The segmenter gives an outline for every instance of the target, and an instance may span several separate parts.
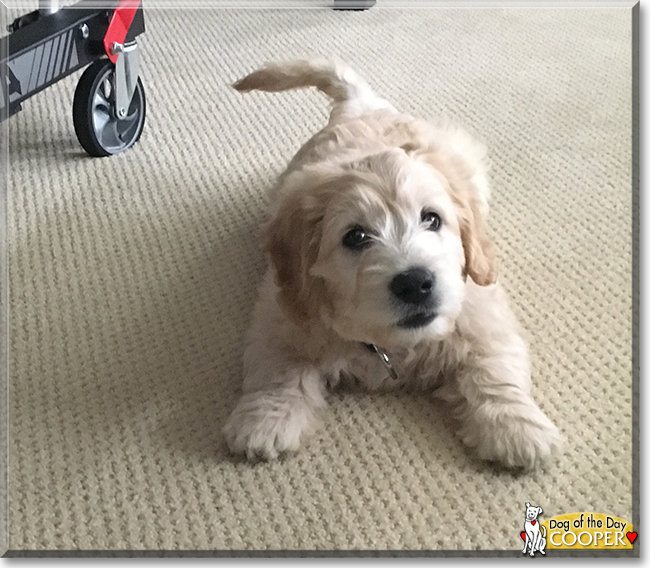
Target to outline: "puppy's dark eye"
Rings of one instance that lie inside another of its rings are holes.
[[[343,238],[342,243],[346,248],[353,250],[359,250],[370,244],[371,237],[361,226],[356,226],[347,232]]]
[[[422,211],[421,218],[422,222],[428,225],[427,229],[432,231],[436,231],[440,228],[441,224],[441,220],[440,216],[436,213],[431,211]]]

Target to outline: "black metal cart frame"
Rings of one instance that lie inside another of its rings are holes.
[[[39,9],[18,18],[7,27],[10,35],[0,38],[0,122],[19,112],[26,100],[83,67],[88,67],[80,79],[75,92],[72,112],[75,131],[83,148],[92,156],[110,156],[124,151],[137,142],[144,126],[146,107],[144,88],[139,77],[139,55],[136,38],[145,31],[142,0],[108,0],[99,9],[97,0],[82,0],[71,6],[59,9],[59,0],[39,0]],[[333,9],[350,10],[364,10],[374,5],[376,0],[333,0]]]
[[[23,103],[29,98],[76,71],[91,64],[93,77],[82,76],[77,89],[73,111],[76,131],[82,145],[92,155],[111,155],[127,149],[139,138],[144,122],[144,92],[138,77],[138,54],[136,37],[145,31],[141,0],[117,0],[107,3],[109,7],[97,8],[97,1],[83,0],[72,6],[54,10],[49,9],[57,0],[41,0],[41,8],[18,18],[8,26],[9,35],[0,39],[0,122],[21,110]],[[96,105],[88,97],[96,99]]]

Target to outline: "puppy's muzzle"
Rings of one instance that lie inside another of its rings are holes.
[[[389,286],[391,294],[398,304],[401,311],[406,311],[408,315],[398,322],[398,326],[406,328],[415,328],[427,325],[435,318],[434,291],[435,278],[432,272],[423,267],[413,267],[394,276]]]

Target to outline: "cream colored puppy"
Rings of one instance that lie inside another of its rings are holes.
[[[262,284],[245,350],[243,394],[223,430],[231,451],[255,458],[273,459],[286,450],[295,450],[326,405],[326,390],[350,377],[369,389],[415,388],[432,389],[449,404],[458,422],[460,439],[482,458],[513,467],[532,467],[549,456],[560,442],[559,432],[531,398],[529,356],[502,288],[497,284],[492,250],[484,229],[490,190],[487,177],[488,163],[485,149],[461,129],[447,124],[432,125],[398,112],[349,67],[338,60],[313,59],[269,64],[234,84],[238,91],[276,91],[315,86],[334,100],[329,124],[304,145],[278,180],[271,196],[270,220],[264,229],[264,248],[272,265]]]

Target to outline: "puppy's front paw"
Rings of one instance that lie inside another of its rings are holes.
[[[236,454],[245,454],[249,460],[261,459],[268,460],[276,459],[282,453],[295,450],[299,447],[301,436],[312,420],[314,415],[307,406],[296,400],[285,400],[277,396],[270,396],[265,393],[249,393],[242,397],[223,429],[223,433],[230,450]]]
[[[502,404],[484,404],[473,412],[471,419],[465,421],[459,434],[465,444],[474,448],[482,459],[498,462],[507,467],[530,469],[548,462],[551,457],[561,446],[562,438],[557,428],[531,400],[530,404],[513,406]]]

